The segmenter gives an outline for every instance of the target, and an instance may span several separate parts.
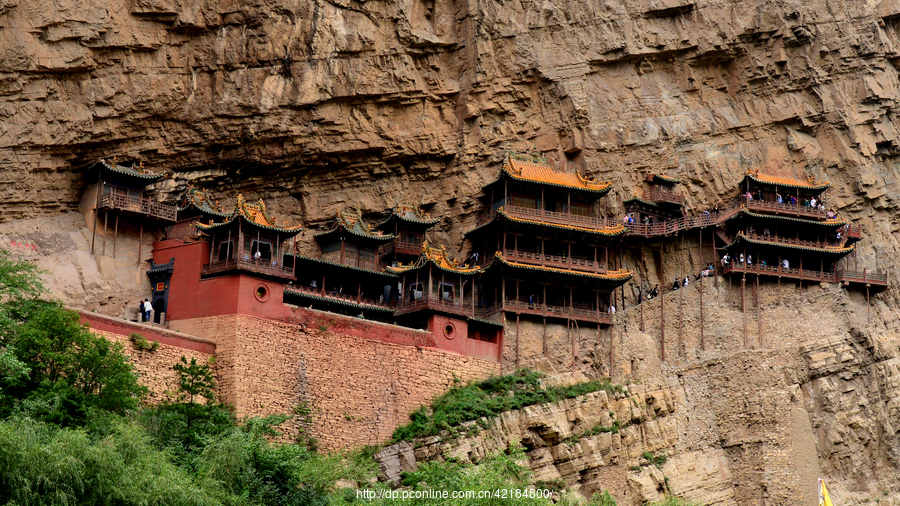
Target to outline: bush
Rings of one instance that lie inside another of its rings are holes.
[[[160,342],[154,341],[149,341],[145,338],[139,333],[133,332],[130,336],[132,341],[137,348],[149,351],[157,351]]]

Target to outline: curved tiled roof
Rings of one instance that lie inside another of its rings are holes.
[[[504,265],[529,270],[546,272],[563,274],[599,280],[624,283],[631,279],[635,273],[628,270],[607,271],[606,273],[594,273],[565,269],[533,265],[510,261],[504,257],[502,253],[498,252],[494,256]]]
[[[314,234],[315,238],[326,236],[338,230],[343,230],[351,234],[359,237],[381,241],[386,241],[394,238],[393,234],[386,234],[370,226],[363,220],[361,211],[357,210],[347,210],[339,209],[336,217],[330,229],[325,231]]]
[[[611,182],[600,182],[586,178],[577,173],[557,171],[547,165],[533,161],[524,161],[512,155],[507,158],[501,170],[513,179],[530,182],[597,193],[603,195],[611,189]]]
[[[511,216],[504,211],[502,207],[497,209],[492,219],[485,223],[469,231],[466,236],[476,231],[487,227],[500,217],[514,223],[523,224],[544,226],[557,229],[566,230],[570,230],[610,237],[615,237],[625,234],[626,230],[623,224],[618,224],[612,227],[594,228],[582,227],[570,225],[564,225],[542,221],[525,219]]]
[[[293,296],[326,303],[339,305],[353,308],[384,312],[393,314],[394,309],[389,307],[365,304],[343,299],[326,297],[326,296],[315,295],[307,292],[292,290],[285,288],[284,291],[285,295]]]
[[[469,266],[469,264],[461,264],[455,260],[449,257],[444,246],[436,247],[428,247],[427,240],[423,246],[423,251],[420,257],[413,264],[405,266],[401,264],[397,267],[386,267],[386,270],[397,274],[420,268],[430,263],[436,267],[447,272],[464,275],[468,275],[477,274],[485,271],[488,266],[483,267],[477,266]]]
[[[623,205],[627,205],[632,202],[635,202],[655,208],[659,208],[660,206],[653,202],[647,201],[640,197],[636,195],[623,201]]]
[[[842,247],[827,247],[822,248],[810,246],[787,244],[779,242],[769,241],[764,241],[752,239],[743,234],[744,233],[739,231],[733,242],[724,248],[730,248],[736,245],[740,242],[745,242],[750,244],[781,247],[800,250],[839,255],[845,255],[852,252],[856,246]]]
[[[811,190],[823,190],[831,187],[830,182],[826,181],[817,181],[810,175],[805,182],[792,178],[771,175],[765,174],[761,174],[757,171],[750,170],[745,173],[745,179],[749,179],[758,183],[768,185]]]
[[[276,224],[276,219],[267,214],[264,202],[260,199],[256,205],[246,202],[242,194],[237,197],[235,209],[228,219],[222,222],[216,223],[211,221],[207,224],[197,223],[195,226],[204,232],[229,225],[236,220],[242,220],[247,223],[263,229],[286,233],[296,234],[302,230],[302,225],[298,224],[291,227],[278,227]]]
[[[667,184],[677,184],[681,183],[680,179],[670,177],[658,174],[653,174],[650,176],[650,180],[655,182],[659,182]]]
[[[120,174],[141,179],[146,180],[148,184],[161,178],[164,174],[152,172],[148,169],[145,169],[142,161],[136,168],[134,165],[130,167],[118,165],[116,156],[113,160],[111,164],[104,159],[99,159],[98,162],[104,169]]]
[[[391,210],[391,215],[386,219],[377,225],[376,228],[379,228],[387,224],[393,219],[397,219],[417,224],[432,225],[441,221],[440,218],[432,218],[429,214],[424,212],[416,206],[404,204],[399,204]]]
[[[738,212],[738,216],[745,216],[767,220],[772,219],[795,222],[807,225],[817,225],[827,227],[837,227],[845,225],[847,222],[842,218],[838,218],[822,220],[818,220],[798,218],[780,215],[761,214],[750,211],[742,205],[740,210]]]
[[[300,255],[290,255],[294,256],[295,260],[309,261],[333,267],[355,271],[362,273],[371,274],[387,277],[394,279],[397,277],[393,272],[387,272],[362,268],[360,267],[350,266],[317,258],[308,257]]]
[[[230,217],[232,213],[228,213],[223,211],[221,206],[218,201],[213,201],[209,196],[207,192],[193,187],[189,187],[182,196],[180,204],[178,208],[179,212],[193,208],[205,214],[226,218]]]

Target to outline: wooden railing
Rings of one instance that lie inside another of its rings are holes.
[[[548,255],[538,252],[518,251],[506,249],[506,255],[507,259],[527,264],[591,272],[605,272],[606,268],[604,263],[590,260],[564,256]]]
[[[316,296],[337,301],[349,302],[365,306],[369,306],[383,308],[390,308],[394,306],[389,302],[375,300],[359,296],[348,295],[331,291],[324,291],[320,288],[316,288],[300,286],[293,286],[285,291],[292,291]]]
[[[851,225],[843,230],[848,238],[853,238],[857,239],[861,238],[861,225]]]
[[[685,200],[684,195],[677,191],[671,189],[658,187],[654,187],[644,193],[644,199],[651,202],[666,202],[678,204],[683,204]]]
[[[237,270],[244,271],[290,279],[295,279],[293,275],[293,269],[277,263],[273,265],[272,261],[264,260],[242,260],[231,259],[222,261],[215,261],[209,264],[204,265],[201,272],[202,275],[208,275]]]
[[[607,221],[603,218],[573,214],[569,213],[564,213],[514,206],[506,206],[501,209],[510,216],[531,220],[562,225],[575,226],[596,229],[607,228]],[[482,215],[478,221],[478,226],[486,223],[493,218],[495,212],[489,212]]]
[[[734,216],[739,211],[741,206],[739,204],[721,211],[717,214],[689,216],[647,224],[637,223],[623,223],[627,230],[627,234],[649,237],[654,236],[669,235],[684,230],[714,225],[727,220]]]
[[[504,309],[508,311],[512,311],[520,313],[565,318],[593,322],[597,322],[611,324],[611,317],[610,313],[595,310],[585,306],[576,305],[574,306],[543,304],[538,302],[532,303],[528,301],[510,299],[506,299],[504,303]]]
[[[437,310],[463,316],[468,316],[485,317],[489,316],[497,311],[496,305],[491,305],[486,307],[477,305],[473,308],[470,300],[463,302],[459,300],[448,300],[440,297],[436,294],[430,297],[424,296],[414,301],[405,300],[399,303],[394,304],[396,314],[400,315],[428,309],[429,310]]]
[[[171,221],[175,221],[177,216],[177,207],[153,201],[149,199],[145,199],[123,195],[105,194],[100,197],[99,204],[99,208],[114,209],[139,213]]]
[[[801,239],[794,237],[786,237],[774,235],[765,235],[757,233],[749,234],[742,234],[749,239],[756,241],[777,244],[810,247],[822,249],[831,249],[843,247],[843,243],[836,242],[831,240],[815,241]]]
[[[738,263],[731,263],[723,269],[723,274],[742,273],[770,275],[817,282],[838,283],[845,282],[870,284],[880,286],[887,286],[887,274],[879,272],[870,273],[865,270],[861,271],[837,270],[836,272],[795,268],[784,268],[780,266],[770,265],[764,266],[756,264],[746,265]]]
[[[742,195],[741,202],[745,204],[748,210],[768,212],[774,211],[778,214],[790,214],[796,216],[809,217],[819,219],[826,217],[826,210],[805,206],[800,203],[793,205],[786,203],[780,203],[773,201],[750,199]]]

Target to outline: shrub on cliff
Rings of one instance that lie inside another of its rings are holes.
[[[600,390],[611,392],[622,392],[622,387],[606,381],[594,381],[565,386],[542,387],[540,373],[524,369],[509,375],[491,377],[486,380],[463,386],[456,385],[432,402],[430,408],[421,407],[410,414],[410,423],[397,428],[393,434],[393,441],[409,440],[418,437],[436,435],[442,430],[447,430],[469,421],[493,417],[505,411],[516,410],[532,405],[553,402],[563,399],[576,397]]]

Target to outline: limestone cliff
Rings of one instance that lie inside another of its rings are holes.
[[[0,0],[0,197],[0,245],[36,259],[50,273],[50,288],[70,303],[116,315],[147,290],[145,265],[155,230],[140,236],[124,224],[118,242],[77,211],[88,184],[84,165],[100,156],[139,161],[170,176],[155,187],[157,198],[170,201],[189,183],[204,186],[224,201],[241,191],[249,198],[264,197],[283,220],[319,226],[346,204],[376,214],[401,201],[420,203],[439,218],[438,239],[462,252],[464,231],[474,226],[479,188],[495,177],[505,151],[541,153],[555,164],[611,181],[616,189],[605,211],[615,215],[648,171],[678,176],[684,181],[690,210],[732,199],[741,176],[748,167],[800,179],[807,173],[833,182],[829,203],[864,227],[858,267],[887,270],[900,253],[897,205],[899,145],[897,120],[900,1],[848,2],[829,0],[627,0],[621,1],[437,0]],[[634,390],[634,396],[657,388],[681,423],[661,441],[681,474],[701,466],[728,488],[721,501],[742,504],[798,504],[795,493],[821,470],[846,501],[898,497],[897,290],[878,294],[869,324],[861,295],[830,287],[808,289],[778,303],[764,297],[763,343],[744,342],[744,327],[761,328],[734,309],[734,292],[719,288],[707,318],[720,319],[705,351],[700,352],[690,313],[669,365],[659,364],[657,334],[651,324],[641,333],[632,310],[613,331],[613,374],[654,385]],[[585,341],[580,366],[599,375],[610,353]],[[581,442],[546,456],[564,463],[595,447]],[[700,259],[673,253],[658,260],[670,269],[698,265]],[[569,482],[601,486],[605,478],[580,477]],[[543,368],[558,371],[569,357],[558,357]],[[640,482],[655,490],[655,467]],[[626,451],[617,458],[628,466],[640,464]]]

